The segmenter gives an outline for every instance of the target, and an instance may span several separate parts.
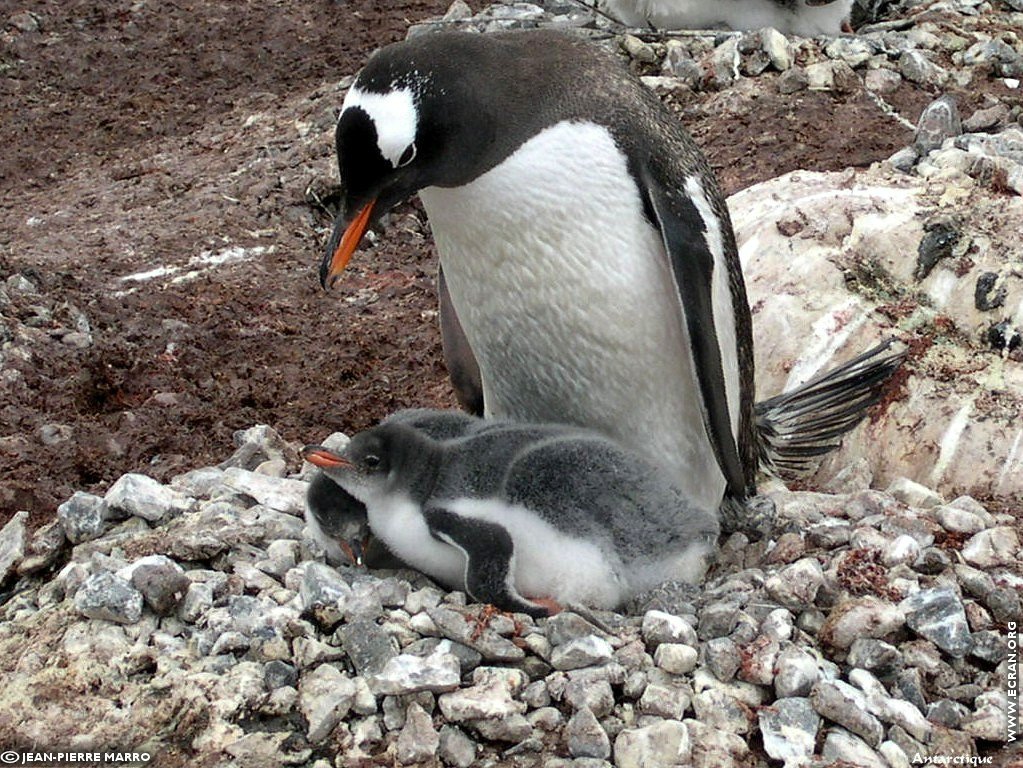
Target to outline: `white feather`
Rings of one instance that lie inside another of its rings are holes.
[[[413,92],[409,88],[397,87],[385,93],[366,92],[354,86],[349,89],[342,106],[341,115],[350,109],[359,108],[368,114],[376,129],[378,146],[383,157],[397,167],[402,154],[415,140],[418,123],[418,113]]]

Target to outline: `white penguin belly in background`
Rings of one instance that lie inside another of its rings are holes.
[[[738,30],[753,30],[771,26],[782,33],[810,37],[822,34],[834,35],[839,34],[852,9],[853,0],[834,0],[822,3],[803,0],[602,0],[601,5],[607,13],[627,25],[641,28],[652,26],[659,29],[711,29],[723,27]]]

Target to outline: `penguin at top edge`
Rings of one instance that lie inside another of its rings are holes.
[[[825,386],[830,399],[801,399],[796,391],[755,408],[751,318],[733,231],[724,199],[706,160],[675,116],[613,57],[579,39],[550,30],[484,34],[441,32],[390,45],[374,53],[346,95],[335,132],[343,203],[321,267],[321,282],[329,288],[338,278],[373,221],[417,192],[426,210],[441,260],[441,325],[446,358],[462,404],[482,404],[483,415],[520,421],[566,423],[597,430],[667,470],[683,493],[699,507],[715,509],[724,499],[740,503],[754,493],[757,464],[798,466],[817,445],[833,446],[840,413],[854,425],[877,385],[895,364],[875,350],[852,371],[840,369],[805,385]]]
[[[669,29],[713,29],[754,30],[771,27],[784,34],[811,37],[819,35],[837,35],[844,31],[852,31],[849,22],[854,0],[601,0],[600,6],[608,15],[629,26],[643,28]]]
[[[400,559],[451,588],[465,590],[472,599],[535,616],[547,616],[567,605],[614,609],[634,595],[666,581],[699,582],[715,546],[719,528],[715,511],[696,507],[675,488],[663,471],[595,432],[570,427],[489,420],[460,438],[437,440],[398,419],[355,435],[340,454],[317,446],[306,446],[303,456],[365,505],[371,530]]]

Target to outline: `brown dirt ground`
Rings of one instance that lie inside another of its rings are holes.
[[[15,339],[31,356],[10,361],[0,388],[0,524],[18,509],[30,510],[34,526],[51,518],[56,506],[78,488],[100,492],[123,472],[141,471],[163,480],[186,469],[216,463],[230,453],[233,430],[267,422],[290,440],[308,442],[335,430],[358,431],[396,408],[414,405],[454,406],[441,358],[435,308],[435,256],[422,210],[410,203],[389,217],[375,246],[362,249],[339,290],[327,295],[318,286],[317,267],[331,219],[324,207],[333,191],[332,124],[343,94],[338,81],[355,72],[374,47],[402,38],[410,22],[443,12],[448,0],[415,0],[397,3],[261,0],[246,2],[23,0],[0,17],[0,89],[4,107],[0,138],[0,280],[20,273],[37,284],[39,295],[13,293],[0,318],[0,343]],[[859,87],[847,93],[780,94],[768,74],[722,93],[683,94],[672,99],[714,165],[728,193],[795,168],[826,170],[869,165],[908,143],[912,133],[881,111]],[[912,122],[935,94],[906,83],[889,101]],[[79,311],[88,318],[94,342],[83,350],[61,341]],[[195,259],[205,252],[223,255],[228,248],[265,250],[206,271]],[[987,80],[958,94],[965,116],[997,85]],[[140,281],[123,277],[162,266],[178,272]],[[35,15],[39,27],[8,22],[26,10]],[[199,274],[175,283],[190,268]]]

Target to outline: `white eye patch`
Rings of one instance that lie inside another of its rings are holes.
[[[354,86],[349,89],[343,104],[341,115],[349,109],[357,107],[368,114],[374,125],[377,135],[378,146],[383,157],[391,162],[392,166],[398,167],[403,156],[415,140],[418,121],[418,115],[412,91],[406,88],[397,88],[386,93],[363,91]]]

